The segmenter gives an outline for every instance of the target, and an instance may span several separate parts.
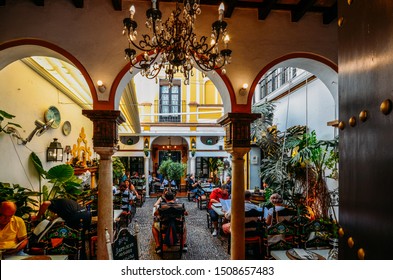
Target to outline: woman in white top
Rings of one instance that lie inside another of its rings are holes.
[[[273,221],[273,214],[274,212],[278,212],[287,208],[283,205],[283,199],[280,194],[276,193],[275,193],[270,196],[270,201],[273,205],[273,207],[268,210],[268,215],[266,219],[266,223],[268,227],[272,225]],[[285,216],[281,216],[277,215],[277,222],[281,222],[282,220],[286,220],[289,218]]]

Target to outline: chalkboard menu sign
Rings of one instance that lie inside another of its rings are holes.
[[[116,239],[112,244],[113,258],[115,260],[138,260],[138,247],[137,240],[136,236],[132,235],[127,228],[124,228],[120,230]]]

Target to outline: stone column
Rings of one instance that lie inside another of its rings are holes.
[[[117,149],[118,135],[118,125],[124,121],[124,118],[120,115],[120,111],[102,110],[83,110],[82,114],[92,120],[94,128],[93,137],[94,151],[100,155],[99,168],[99,183],[97,187],[99,188],[98,201],[97,247],[97,260],[109,260],[106,244],[105,231],[107,227],[112,243],[113,241],[113,194],[112,189],[113,183],[112,162],[111,158]]]
[[[259,117],[260,117],[260,114],[236,113],[228,113],[218,120],[218,123],[224,127],[226,132],[225,148],[232,156],[232,184],[231,207],[231,259],[236,260],[241,260],[245,259],[245,231],[244,226],[245,222],[244,207],[244,156],[250,149],[250,123]]]
[[[193,174],[196,176],[195,171],[196,173],[196,159],[195,154],[193,157],[191,154],[190,152],[190,170],[189,170],[190,172],[188,173]]]
[[[145,174],[144,172],[145,178],[145,183],[146,193],[146,197],[149,197],[149,180],[148,182],[149,176],[149,167],[150,157],[150,153],[149,151],[149,156],[145,156],[144,159],[144,168]]]

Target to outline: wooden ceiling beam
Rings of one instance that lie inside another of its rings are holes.
[[[224,16],[225,18],[229,18],[231,17],[234,10],[238,2],[238,0],[224,0],[225,7]]]
[[[73,0],[73,3],[76,8],[83,8],[84,6],[84,0]]]
[[[122,0],[112,0],[112,3],[114,10],[118,11],[122,11]]]
[[[258,20],[265,20],[270,13],[272,9],[277,2],[277,0],[266,0],[260,4],[258,8]]]
[[[315,4],[316,0],[301,0],[294,8],[291,12],[291,21],[294,22],[298,22],[313,5]]]
[[[330,24],[333,20],[337,18],[338,14],[338,9],[337,2],[335,2],[335,4],[331,7],[327,9],[323,12],[323,24]]]
[[[37,6],[44,6],[44,2],[46,1],[43,0],[33,0],[34,4]]]

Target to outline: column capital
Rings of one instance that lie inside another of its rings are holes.
[[[243,161],[244,159],[244,155],[248,153],[250,151],[250,147],[235,148],[233,147],[229,149],[226,150],[232,155],[232,161],[235,160],[239,160]]]
[[[235,152],[235,150],[242,151],[237,148],[249,148],[251,139],[250,130],[250,124],[255,120],[261,116],[260,114],[250,113],[227,113],[217,121],[221,125],[225,128],[226,135],[225,144],[225,149],[231,153],[231,151]]]
[[[93,141],[94,147],[115,147],[118,142],[118,125],[126,121],[119,110],[82,110],[82,114],[88,118],[93,121]]]
[[[110,159],[117,150],[117,148],[113,147],[94,147],[94,151],[100,155],[100,159],[104,159],[102,160],[108,159],[106,160]]]

